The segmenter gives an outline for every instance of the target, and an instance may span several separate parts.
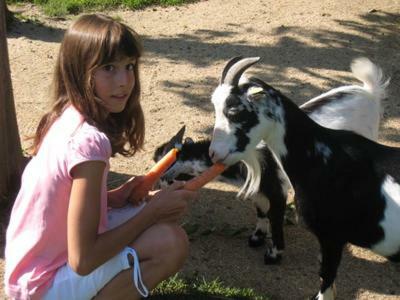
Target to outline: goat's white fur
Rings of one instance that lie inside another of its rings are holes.
[[[345,99],[339,103],[334,102],[323,106],[319,112],[309,116],[315,121],[323,126],[334,129],[345,129],[353,131],[366,137],[373,140],[377,140],[380,120],[382,114],[380,101],[386,96],[385,90],[390,80],[385,81],[381,69],[366,58],[357,58],[351,65],[351,69],[354,77],[363,82],[363,86],[353,85],[336,88],[310,100],[299,107],[303,108],[328,96],[342,92],[351,93],[352,96]],[[359,101],[365,101],[363,106],[358,106]]]
[[[394,180],[391,176],[387,176],[384,180],[382,185],[381,190],[382,195],[386,198],[386,204],[385,215],[383,219],[380,224],[385,233],[385,239],[380,242],[372,247],[371,250],[384,256],[387,256],[391,254],[399,251],[400,237],[398,234],[399,223],[400,209],[400,185],[394,181]]]

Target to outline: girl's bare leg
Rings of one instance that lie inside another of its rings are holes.
[[[141,234],[137,240],[131,245],[138,254],[143,281],[149,291],[157,286],[163,280],[173,275],[181,269],[188,255],[189,248],[189,244],[187,236],[184,230],[179,226],[175,224],[156,224]],[[96,300],[107,299],[111,299],[115,300],[120,299],[140,299],[140,295],[133,283],[132,276],[132,269],[130,268],[121,272],[102,288],[95,298]]]

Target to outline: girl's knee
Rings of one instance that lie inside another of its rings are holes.
[[[187,258],[189,251],[189,241],[186,233],[178,224],[162,223],[153,226],[146,230],[142,236],[131,245],[132,247],[138,251],[139,255],[142,259],[149,259],[171,261],[183,261]]]
[[[163,224],[159,224],[162,234],[163,238],[163,242],[161,246],[165,252],[163,253],[169,253],[178,257],[182,257],[184,260],[188,256],[189,250],[189,240],[187,235],[183,228],[178,225],[174,224],[169,224],[165,223]]]
[[[156,246],[153,258],[153,261],[163,266],[164,270],[170,275],[174,274],[181,269],[185,262],[189,254],[189,241],[186,233],[179,225],[173,224],[163,223],[165,224],[158,224],[157,227],[158,235],[160,238]]]

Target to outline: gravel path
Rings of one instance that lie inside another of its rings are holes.
[[[154,148],[177,132],[184,123],[187,128],[187,135],[195,139],[206,138],[211,132],[214,118],[209,96],[217,84],[224,63],[235,55],[262,56],[262,62],[250,70],[300,104],[330,88],[355,82],[349,71],[350,61],[357,56],[366,56],[382,67],[385,73],[392,78],[387,99],[382,103],[385,111],[381,127],[380,142],[400,146],[399,122],[400,108],[400,0],[361,1],[249,0],[209,0],[178,7],[154,7],[138,11],[111,11],[111,15],[117,16],[137,30],[143,37],[146,52],[142,70],[143,94],[142,100],[147,124],[146,149],[133,158],[116,157],[112,161],[112,183],[117,183],[128,175],[144,173],[152,164],[151,158]],[[192,205],[190,214],[184,221],[197,230],[191,234],[191,255],[181,274],[186,278],[204,277],[208,279],[218,278],[228,286],[249,287],[274,299],[304,299],[316,292],[319,284],[317,256],[318,246],[313,236],[298,225],[285,227],[287,246],[281,266],[263,266],[263,249],[254,250],[247,247],[247,237],[253,227],[255,216],[250,203],[235,199],[237,188],[214,182],[201,192],[201,199]],[[37,21],[17,23],[9,33],[8,44],[17,115],[21,137],[33,134],[40,116],[46,111],[48,100],[48,88],[62,34],[73,18],[64,20],[54,20],[43,17],[34,6],[26,6],[24,14]],[[369,252],[355,247],[347,247],[337,278],[338,299],[400,299],[400,268]],[[0,252],[0,279],[3,275],[4,261]],[[24,149],[29,144],[23,140]],[[0,234],[4,234],[4,222]],[[0,298],[5,297],[0,289]]]

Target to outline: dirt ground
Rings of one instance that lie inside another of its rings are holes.
[[[351,59],[361,56],[368,57],[383,68],[385,74],[391,78],[387,99],[383,100],[384,116],[381,126],[380,142],[400,146],[400,0],[343,0],[329,1],[281,0],[210,0],[177,7],[153,7],[138,11],[110,11],[111,15],[119,17],[142,35],[146,52],[143,60],[141,76],[143,89],[142,101],[147,123],[145,150],[132,158],[112,158],[112,184],[118,183],[129,175],[144,173],[152,164],[151,158],[154,148],[177,132],[184,123],[187,128],[187,135],[195,139],[207,138],[211,132],[214,119],[210,96],[217,84],[225,61],[234,56],[261,56],[262,60],[251,71],[283,92],[299,104],[331,88],[356,82],[349,72]],[[317,256],[318,246],[314,237],[299,225],[285,226],[286,244],[283,262],[276,266],[263,265],[264,248],[253,249],[247,248],[247,238],[256,222],[251,203],[234,198],[237,188],[221,183],[212,183],[203,190],[198,201],[192,204],[190,213],[184,221],[192,230],[191,256],[180,275],[188,278],[203,277],[207,279],[219,278],[226,286],[251,287],[258,293],[268,295],[272,299],[304,299],[317,291],[319,285]],[[43,17],[34,6],[15,8],[30,17],[30,21],[15,23],[8,35],[8,45],[16,109],[21,137],[33,134],[40,117],[48,107],[48,89],[60,42],[65,29],[75,17],[55,20]],[[337,277],[338,299],[400,299],[400,267],[361,248],[347,247]],[[0,256],[0,280],[3,275],[4,262],[2,250]],[[4,236],[6,221],[3,220],[0,233]],[[29,145],[23,140],[24,149]],[[1,288],[0,298],[5,297]]]

